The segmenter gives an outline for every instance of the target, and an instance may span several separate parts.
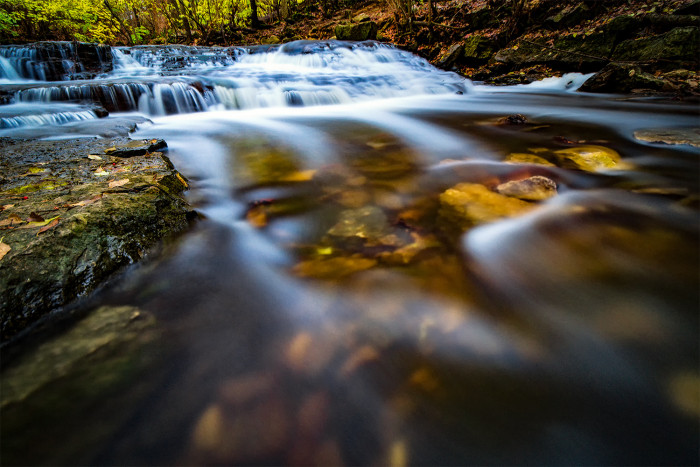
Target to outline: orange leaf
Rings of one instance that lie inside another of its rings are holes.
[[[7,244],[3,243],[5,242],[0,241],[0,259],[2,259],[11,249],[11,247]]]
[[[37,235],[41,234],[54,227],[59,223],[59,219],[61,218],[55,218],[55,219],[45,226],[40,229],[37,233]]]

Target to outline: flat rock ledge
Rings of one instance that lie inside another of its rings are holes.
[[[132,140],[123,136],[103,139],[78,138],[55,141],[43,141],[0,138],[0,338],[5,341],[52,311],[57,310],[90,293],[121,269],[139,260],[160,242],[184,230],[196,216],[182,196],[189,183],[176,171],[163,151],[167,145],[161,140]]]

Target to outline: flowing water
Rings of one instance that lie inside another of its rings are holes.
[[[698,108],[689,104],[574,93],[585,77],[572,75],[527,86],[492,89],[435,68],[407,52],[375,43],[297,42],[278,47],[221,48],[141,47],[114,49],[115,69],[89,80],[41,82],[26,53],[5,51],[0,66],[8,104],[0,109],[0,135],[60,136],[64,127],[79,135],[84,121],[98,117],[84,102],[98,103],[111,111],[148,116],[132,138],[165,138],[173,164],[190,180],[189,202],[204,216],[191,230],[99,293],[85,306],[135,306],[154,321],[143,344],[116,344],[112,354],[124,357],[98,381],[60,382],[42,390],[48,408],[28,411],[4,452],[32,463],[328,465],[485,464],[697,464],[699,443],[699,168],[697,147],[640,141],[633,134],[651,128],[698,131]],[[517,210],[499,211],[516,198],[496,194],[506,182],[540,176],[556,183],[556,195],[540,201],[517,201]],[[466,203],[477,203],[477,219],[464,219]],[[588,153],[602,160],[581,162]]]

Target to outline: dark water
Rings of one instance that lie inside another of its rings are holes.
[[[97,294],[86,306],[137,307],[150,323],[138,338],[116,340],[94,356],[98,376],[75,374],[44,387],[29,403],[7,410],[2,453],[9,463],[323,465],[697,464],[700,432],[698,148],[647,142],[633,136],[645,128],[697,129],[696,105],[573,93],[581,77],[571,76],[530,87],[487,88],[435,69],[410,54],[386,47],[296,43],[277,49],[134,48],[116,52],[119,67],[93,81],[42,83],[23,80],[7,58],[1,63],[15,102],[0,108],[6,134],[57,134],[61,124],[79,128],[89,110],[72,108],[69,96],[102,86],[102,105],[149,116],[133,137],[165,138],[173,164],[191,181],[190,201],[205,217],[192,230]],[[556,182],[557,195],[474,226],[459,223],[446,196],[462,182],[492,191],[503,183],[538,175]],[[617,164],[588,171],[573,161],[570,152],[612,155]],[[526,116],[525,124],[506,124],[498,120],[517,113]],[[506,162],[527,153],[530,162]]]

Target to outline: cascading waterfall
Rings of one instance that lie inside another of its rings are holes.
[[[423,59],[394,47],[373,42],[359,43],[298,41],[281,46],[236,48],[174,46],[113,48],[114,69],[88,82],[37,83],[15,84],[9,91],[13,102],[91,102],[103,106],[109,111],[139,111],[151,116],[225,109],[229,110],[272,107],[328,105],[384,98],[430,94],[466,93],[472,87],[469,81],[455,74],[436,69]],[[37,62],[37,50],[32,48],[8,47],[0,50],[4,56],[2,67],[6,76],[45,81],[48,73],[44,62]],[[85,68],[65,58],[63,72],[73,67],[80,71]],[[67,58],[74,49],[64,47],[58,50]]]

